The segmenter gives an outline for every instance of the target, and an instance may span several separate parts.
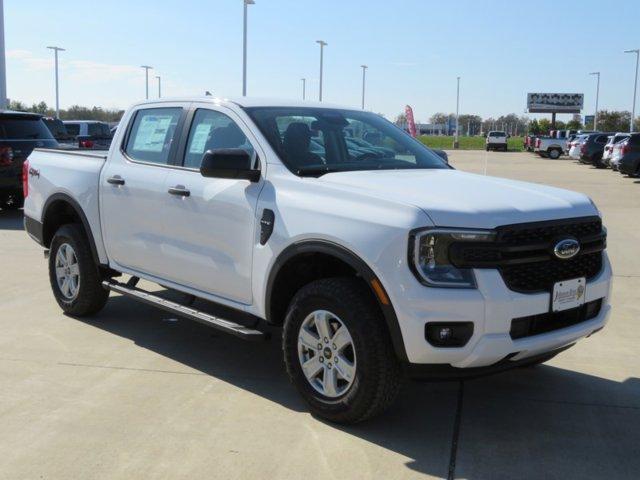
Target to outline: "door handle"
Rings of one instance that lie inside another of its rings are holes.
[[[112,177],[109,177],[106,182],[112,185],[117,185],[122,186],[120,185],[125,185],[125,180],[121,177],[118,175],[116,175]]]
[[[169,188],[168,191],[169,194],[179,196],[185,197],[189,197],[190,195],[190,190],[186,189],[183,185],[177,185],[177,186]]]

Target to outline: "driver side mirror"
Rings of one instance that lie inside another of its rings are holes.
[[[260,178],[261,173],[259,169],[254,168],[253,156],[249,154],[246,150],[238,148],[232,148],[228,149],[218,149],[205,151],[200,168],[200,172],[203,177],[214,178],[241,179],[249,180],[251,182],[258,182]]]

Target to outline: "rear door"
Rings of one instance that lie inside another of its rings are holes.
[[[163,205],[167,200],[165,181],[175,162],[176,140],[186,114],[183,104],[176,103],[149,104],[133,113],[127,123],[127,129],[118,147],[111,150],[109,159],[102,171],[100,182],[101,220],[107,252],[110,260],[119,266],[145,274],[162,276],[166,271],[165,257],[167,220]]]
[[[170,170],[165,182],[163,206],[163,217],[168,228],[166,246],[163,252],[166,270],[162,277],[185,286],[242,304],[251,304],[251,274],[253,249],[256,242],[256,208],[259,193],[263,185],[263,179],[256,183],[238,179],[204,178],[199,171],[204,151],[226,148],[241,148],[258,157],[264,158],[251,131],[232,110],[207,104],[194,104],[194,109],[187,124],[178,156],[183,168]],[[179,189],[188,192],[188,196],[168,193],[170,189]]]

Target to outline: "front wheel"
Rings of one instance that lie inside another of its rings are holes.
[[[359,422],[381,413],[393,402],[401,385],[402,373],[399,361],[396,357],[380,311],[367,287],[360,280],[349,278],[332,278],[315,281],[302,288],[295,296],[288,309],[283,330],[283,350],[286,367],[289,377],[315,415],[333,422],[347,424]]]
[[[51,286],[55,299],[65,313],[75,316],[83,316],[95,313],[102,309],[108,298],[109,292],[102,287],[99,272],[93,260],[88,240],[80,226],[76,224],[68,224],[59,228],[52,239],[49,258],[49,273]]]

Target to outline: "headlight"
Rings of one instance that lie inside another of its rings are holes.
[[[457,268],[450,263],[449,254],[449,246],[455,242],[482,242],[493,241],[495,237],[495,232],[483,230],[426,229],[413,232],[410,238],[409,253],[409,261],[416,276],[421,283],[433,287],[458,288],[475,288],[476,284],[472,269]]]

